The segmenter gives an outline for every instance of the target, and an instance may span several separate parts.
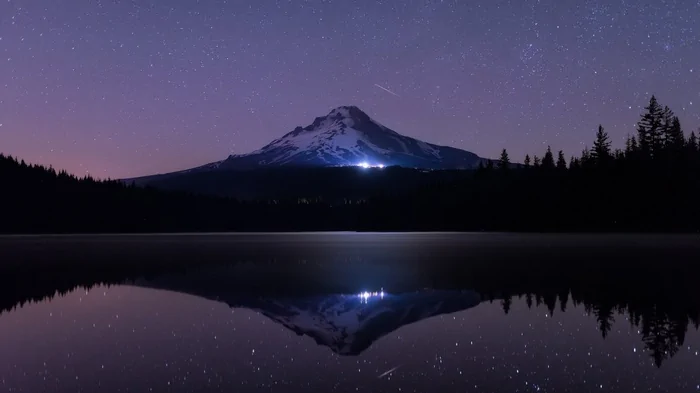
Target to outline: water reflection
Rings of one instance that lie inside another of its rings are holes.
[[[399,329],[403,326],[433,317],[465,310],[478,305],[482,299],[480,295],[474,291],[438,290],[423,290],[409,293],[391,294],[362,292],[358,295],[340,294],[297,297],[254,297],[238,294],[231,294],[225,290],[219,292],[209,284],[205,290],[198,290],[190,286],[186,290],[172,285],[165,287],[156,282],[148,284],[155,288],[166,288],[172,291],[187,293],[223,302],[233,308],[243,308],[254,311],[285,327],[298,335],[312,338],[317,344],[328,347],[334,352],[341,355],[359,355],[380,338]],[[211,293],[222,293],[218,296],[212,296]]]
[[[212,299],[180,292],[129,285],[117,285],[75,290],[47,301],[24,306],[0,315],[0,378],[4,391],[56,392],[127,391],[329,391],[491,391],[498,392],[595,391],[612,392],[642,390],[665,391],[696,391],[698,383],[700,336],[695,328],[687,333],[661,369],[654,364],[654,353],[659,347],[646,345],[645,331],[634,327],[628,312],[614,308],[603,340],[598,313],[585,300],[558,298],[548,305],[543,294],[532,294],[532,304],[528,305],[527,296],[488,300],[472,291],[443,291],[423,290],[412,293],[389,295],[375,302],[362,303],[355,295],[330,295],[296,298]]]
[[[535,277],[523,274],[518,276],[522,279],[510,281],[496,274],[491,281],[482,275],[476,290],[462,291],[427,290],[384,296],[382,292],[362,292],[358,295],[336,295],[280,298],[250,297],[231,290],[225,280],[213,282],[209,272],[157,279],[145,284],[152,287],[187,293],[224,302],[233,307],[243,307],[257,311],[297,333],[313,337],[317,343],[328,346],[339,354],[358,354],[380,337],[405,325],[424,319],[471,308],[483,301],[497,301],[505,314],[509,314],[514,300],[522,300],[528,308],[544,306],[548,316],[565,312],[570,305],[585,312],[594,319],[603,339],[607,338],[616,320],[624,320],[639,333],[644,349],[659,368],[665,360],[675,355],[683,345],[689,324],[697,330],[700,318],[700,297],[692,295],[696,289],[675,285],[675,291],[663,287],[663,292],[657,292],[645,286],[626,286],[623,281],[598,282],[594,284],[586,281],[553,281],[553,277],[540,273]],[[225,277],[225,270],[215,269],[217,276]],[[676,297],[683,293],[687,295],[685,299]]]
[[[385,391],[483,391],[506,392],[567,391],[700,391],[699,321],[700,288],[695,281],[700,269],[687,262],[700,256],[696,243],[667,238],[664,245],[628,236],[623,248],[619,239],[584,248],[579,237],[514,239],[484,237],[439,241],[410,234],[408,242],[398,235],[388,246],[378,241],[364,243],[354,234],[344,244],[340,235],[324,243],[315,239],[300,247],[298,240],[281,242],[293,255],[252,240],[230,242],[224,237],[207,238],[107,240],[82,239],[79,246],[58,241],[50,248],[38,249],[42,242],[16,248],[13,259],[0,259],[0,391],[101,392],[317,391],[328,392]],[[451,253],[446,246],[457,242],[469,245]],[[672,252],[686,259],[670,259]]]
[[[362,291],[356,294],[337,294],[323,290],[316,278],[328,276],[326,272],[317,272],[318,266],[286,266],[233,264],[189,269],[174,268],[140,271],[128,274],[121,271],[79,272],[52,272],[25,276],[7,275],[0,278],[0,321],[7,312],[30,303],[52,304],[54,297],[64,296],[76,289],[89,292],[89,287],[129,283],[137,286],[187,294],[227,304],[230,308],[243,308],[257,312],[300,335],[305,336],[341,355],[358,355],[382,337],[412,323],[436,316],[469,309],[485,301],[496,304],[504,314],[510,314],[514,303],[521,302],[528,308],[544,308],[549,316],[567,312],[572,306],[583,311],[594,320],[603,339],[607,339],[616,322],[623,321],[639,334],[640,346],[658,368],[683,348],[689,328],[697,330],[700,323],[700,291],[689,272],[679,271],[669,276],[662,272],[608,268],[603,276],[596,270],[574,272],[570,269],[551,268],[547,270],[510,267],[510,272],[495,266],[485,267],[473,266],[468,269],[430,277],[432,288],[388,293],[382,288],[378,291]],[[293,269],[297,274],[285,290],[265,284],[282,282],[280,277],[289,277]],[[259,283],[257,289],[249,283]],[[351,282],[348,275],[340,275]]]

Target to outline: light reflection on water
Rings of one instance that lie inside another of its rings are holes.
[[[490,301],[476,298],[474,291],[425,291],[381,297],[382,292],[362,292],[357,296],[328,295],[302,298],[242,299],[214,301],[184,293],[131,286],[95,287],[88,291],[80,289],[48,301],[25,305],[0,315],[0,380],[4,391],[100,392],[139,391],[326,391],[481,391],[514,392],[588,391],[611,392],[642,390],[678,392],[700,390],[700,334],[691,324],[678,351],[657,368],[648,348],[666,343],[649,342],[641,328],[635,326],[628,313],[611,312],[605,338],[601,334],[600,311],[588,310],[579,301],[558,299],[555,308],[537,300],[529,309],[527,297]],[[357,353],[343,354],[343,349],[364,348]]]

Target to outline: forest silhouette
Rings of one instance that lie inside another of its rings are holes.
[[[507,151],[503,150],[500,158],[471,171],[424,171],[406,168],[371,170],[358,177],[356,168],[282,168],[253,175],[252,183],[278,182],[279,178],[300,180],[278,196],[247,199],[144,187],[113,180],[96,180],[88,176],[79,178],[67,173],[0,155],[0,180],[3,185],[0,203],[7,208],[0,226],[0,233],[66,233],[224,231],[395,230],[518,231],[695,232],[700,229],[700,154],[696,133],[692,132],[686,137],[679,120],[668,107],[662,106],[653,95],[638,123],[636,135],[629,136],[623,149],[613,149],[603,126],[599,126],[590,149],[584,149],[581,155],[567,159],[562,151],[554,152],[550,147],[541,155],[527,155],[521,164],[513,164]],[[208,183],[219,185],[235,173],[211,173]],[[227,187],[236,189],[236,182],[228,182]]]
[[[615,264],[610,261],[593,261],[587,266],[517,261],[480,263],[468,263],[463,259],[456,259],[446,263],[422,264],[409,287],[402,287],[402,293],[425,289],[425,279],[431,282],[430,289],[466,289],[478,291],[484,301],[499,302],[505,313],[509,313],[514,298],[524,298],[528,307],[546,306],[550,317],[570,311],[571,306],[581,306],[590,317],[596,320],[602,339],[607,339],[616,320],[624,318],[629,321],[629,327],[639,331],[639,337],[653,362],[659,367],[682,349],[688,328],[698,329],[700,322],[700,293],[694,279],[697,275],[692,267],[661,269],[653,268],[646,264],[632,268],[627,264]],[[290,274],[282,274],[276,279],[271,274],[267,280],[245,274],[221,275],[239,262],[192,265],[188,260],[164,261],[149,263],[142,261],[127,261],[122,265],[93,263],[67,267],[63,264],[37,271],[29,267],[4,272],[0,277],[0,315],[31,303],[47,301],[77,289],[89,289],[97,285],[146,284],[154,279],[179,277],[186,282],[191,271],[207,271],[230,282],[226,295],[237,293],[245,297],[286,297],[333,294],[344,288],[328,286],[316,263],[300,265],[287,263],[254,262],[264,269],[286,269]],[[397,263],[392,270],[411,269]],[[294,282],[279,282],[295,274]],[[247,286],[240,283],[252,283]]]

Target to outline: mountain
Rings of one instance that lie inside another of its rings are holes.
[[[150,186],[161,189],[238,198],[243,200],[274,199],[322,198],[330,201],[357,200],[387,193],[408,192],[439,182],[457,181],[468,174],[463,171],[432,171],[438,169],[461,169],[474,168],[486,160],[472,153],[454,148],[431,144],[402,135],[382,125],[355,106],[344,106],[333,109],[325,116],[316,118],[311,125],[297,128],[260,149],[247,154],[231,155],[227,159],[183,171],[123,180],[141,186]],[[362,167],[387,167],[383,170],[365,171]]]
[[[316,118],[313,123],[305,127],[299,127],[259,149],[247,154],[231,155],[227,159],[183,171],[126,180],[144,184],[185,174],[207,172],[222,170],[246,170],[269,167],[321,167],[358,166],[364,164],[371,166],[399,166],[426,169],[463,169],[476,168],[483,159],[470,152],[451,147],[435,145],[402,135],[384,126],[370,117],[356,106],[342,106],[332,110],[325,116]]]
[[[476,167],[481,160],[476,154],[450,147],[435,145],[402,135],[382,125],[355,106],[344,106],[333,109],[328,115],[316,118],[313,123],[305,127],[298,127],[282,137],[251,153],[240,155],[232,155],[222,162],[214,164],[221,169],[239,169],[260,166],[356,166],[362,163],[375,166],[399,166],[429,169],[462,169]]]
[[[283,296],[255,296],[247,295],[236,289],[235,280],[228,282],[220,277],[212,282],[206,274],[191,273],[186,276],[164,278],[137,283],[139,286],[188,294],[225,303],[233,308],[244,308],[256,311],[273,321],[298,334],[313,339],[317,344],[328,347],[334,352],[341,355],[359,355],[379,339],[409,324],[433,317],[465,310],[480,304],[482,298],[477,292],[469,290],[423,290],[399,294],[392,294],[380,292],[353,294],[338,294]]]

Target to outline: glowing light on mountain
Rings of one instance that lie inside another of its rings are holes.
[[[371,164],[367,162],[362,162],[356,165],[357,166],[365,169],[372,168],[377,168],[381,169],[385,168],[385,165],[383,164]]]
[[[385,293],[383,289],[379,292],[367,292],[369,291],[362,292],[357,295],[360,299],[362,303],[367,303],[370,299],[374,298],[378,298],[382,299],[385,297]]]

